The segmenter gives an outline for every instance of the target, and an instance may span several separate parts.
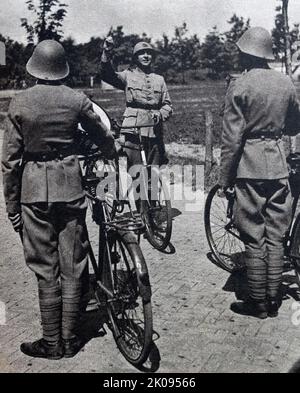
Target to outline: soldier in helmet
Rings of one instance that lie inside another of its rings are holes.
[[[83,281],[87,274],[87,242],[84,234],[86,205],[82,184],[81,172],[76,152],[75,140],[78,123],[81,123],[97,146],[104,147],[108,155],[114,154],[114,139],[100,119],[93,111],[91,102],[84,94],[76,92],[62,84],[62,80],[70,73],[63,46],[54,40],[45,40],[38,44],[26,66],[28,73],[37,79],[36,85],[18,94],[10,103],[3,144],[2,167],[5,199],[8,215],[16,231],[21,232],[26,263],[35,274],[37,278],[43,337],[38,341],[21,344],[21,351],[26,355],[51,359],[74,356],[84,344],[76,334],[76,330],[83,287]]]
[[[240,53],[240,60],[245,70],[242,76],[230,83],[226,97],[223,124],[220,176],[220,183],[226,191],[231,186],[235,187],[236,200],[234,214],[235,223],[245,244],[245,257],[249,286],[249,298],[244,302],[233,303],[231,309],[237,313],[263,318],[277,316],[281,302],[280,295],[284,256],[283,239],[291,220],[291,198],[284,146],[282,138],[283,134],[294,135],[300,131],[300,116],[295,87],[288,77],[268,67],[268,60],[273,60],[271,35],[263,28],[253,27],[246,31],[237,43]]]
[[[172,107],[170,98],[164,78],[157,74],[153,73],[151,68],[154,58],[155,52],[152,46],[146,42],[139,42],[134,47],[131,67],[121,72],[115,72],[111,64],[112,50],[114,46],[112,38],[108,37],[104,43],[100,66],[102,79],[117,88],[125,91],[126,105],[123,122],[124,127],[132,127],[132,129],[123,130],[125,137],[125,150],[128,160],[128,166],[141,164],[141,159],[138,136],[134,134],[134,125],[146,125],[153,124],[153,126],[140,129],[144,147],[146,152],[148,164],[156,165],[160,166],[168,162],[166,155],[163,139],[163,134],[162,123],[169,119],[172,112]]]

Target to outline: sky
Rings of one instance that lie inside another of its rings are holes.
[[[92,37],[105,37],[111,26],[123,25],[125,34],[135,33],[140,34],[145,33],[154,39],[161,37],[163,33],[172,36],[174,31],[174,27],[186,22],[190,34],[196,34],[202,39],[215,24],[221,32],[226,31],[228,27],[227,21],[235,13],[239,16],[250,18],[252,26],[262,26],[270,30],[274,25],[275,6],[280,4],[280,0],[64,0],[68,5],[68,12],[64,22],[64,38],[71,36],[78,43],[85,43]],[[20,18],[24,17],[31,18],[31,14],[27,9],[25,0],[0,0],[1,9],[0,20],[0,34],[21,42],[26,42],[26,35],[24,30],[20,25]],[[300,0],[290,0],[289,10],[290,24],[300,21]]]

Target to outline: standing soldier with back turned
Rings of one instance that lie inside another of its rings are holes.
[[[28,72],[38,80],[35,86],[20,93],[11,101],[8,114],[3,144],[2,166],[5,198],[8,215],[16,231],[22,231],[25,260],[28,266],[37,276],[43,337],[39,340],[21,345],[21,351],[26,355],[51,359],[74,356],[84,344],[76,332],[85,278],[88,274],[87,267],[87,255],[88,245],[85,233],[85,225],[86,203],[82,183],[81,171],[77,156],[76,138],[78,123],[87,131],[93,141],[110,155],[115,151],[113,138],[99,117],[93,112],[92,103],[84,94],[76,92],[62,84],[61,80],[68,76],[69,70],[63,47],[55,40],[45,40],[38,44],[26,66]]]
[[[286,76],[269,68],[267,61],[273,59],[271,35],[262,27],[254,27],[245,32],[237,44],[240,51],[240,59],[245,71],[243,75],[230,84],[226,97],[223,125],[221,160],[220,183],[226,194],[226,189],[231,186],[235,187],[236,200],[234,214],[235,223],[240,233],[246,249],[245,255],[250,295],[248,301],[232,304],[231,308],[235,313],[263,318],[277,316],[281,302],[280,291],[283,269],[284,256],[283,239],[291,220],[291,198],[284,146],[282,138],[283,134],[294,135],[300,130],[300,117],[295,88],[291,80]]]

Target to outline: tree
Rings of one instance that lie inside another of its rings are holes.
[[[250,19],[245,20],[243,17],[240,17],[235,14],[233,14],[233,15],[227,23],[232,26],[228,32],[225,33],[225,34],[227,41],[234,43],[236,43],[239,39],[244,33],[244,32],[250,28]]]
[[[156,72],[160,74],[167,75],[168,71],[172,68],[173,64],[172,51],[170,40],[166,34],[163,34],[163,36],[161,40],[157,40],[156,42],[157,54],[156,60],[154,66]]]
[[[24,27],[27,33],[27,39],[29,44],[33,44],[41,41],[47,39],[54,39],[58,41],[63,37],[62,24],[67,12],[67,4],[62,3],[60,0],[27,0],[26,3],[28,7],[28,10],[32,12],[35,16],[35,20],[31,23],[29,22],[27,18],[21,18],[21,26]],[[39,3],[36,5],[36,1]]]
[[[172,80],[172,74],[181,76],[181,83],[186,83],[186,71],[196,69],[200,67],[200,41],[197,35],[188,36],[187,24],[183,23],[180,27],[175,27],[174,37],[170,40],[165,33],[160,41],[159,39],[156,43],[158,54],[155,65],[156,72],[164,74],[168,80]],[[173,79],[178,81],[178,77]]]
[[[194,69],[200,66],[200,43],[199,39],[196,34],[188,38],[187,34],[188,32],[187,25],[185,22],[179,27],[175,27],[175,36],[171,42],[171,52],[173,60],[173,66],[175,70],[181,73],[182,77],[182,83],[186,83],[185,77],[185,73],[187,70]]]
[[[230,70],[230,56],[228,52],[225,47],[224,36],[218,32],[216,25],[211,32],[206,36],[201,48],[201,66],[208,69],[208,76],[209,76],[215,79],[219,78],[221,75]]]
[[[239,68],[238,55],[239,57],[237,48],[235,44],[244,33],[244,32],[250,28],[250,19],[245,20],[243,17],[240,17],[234,14],[227,23],[231,26],[230,30],[224,33],[226,38],[225,47],[228,53],[230,61],[230,67],[232,70],[236,70]]]
[[[2,70],[0,80],[0,88],[14,88],[21,87],[23,81],[26,77],[26,69],[25,71],[26,60],[28,59],[29,55],[24,45],[12,40],[8,37],[3,37],[0,33],[0,40],[5,42],[6,50],[6,66]]]
[[[293,28],[290,33],[288,30],[286,33],[285,23],[284,12],[283,14],[284,9],[283,6],[287,6],[289,2],[283,3],[282,1],[282,5],[276,7],[275,9],[276,13],[275,18],[275,26],[272,31],[273,47],[274,54],[277,60],[284,62],[286,61],[286,54],[287,46],[290,46],[292,54],[298,49],[296,43],[300,40],[299,31],[299,24],[294,24]]]

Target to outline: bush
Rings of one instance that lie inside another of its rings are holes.
[[[195,70],[192,70],[190,73],[190,79],[192,80],[199,81],[203,81],[207,80],[207,70],[205,69],[199,69]]]

